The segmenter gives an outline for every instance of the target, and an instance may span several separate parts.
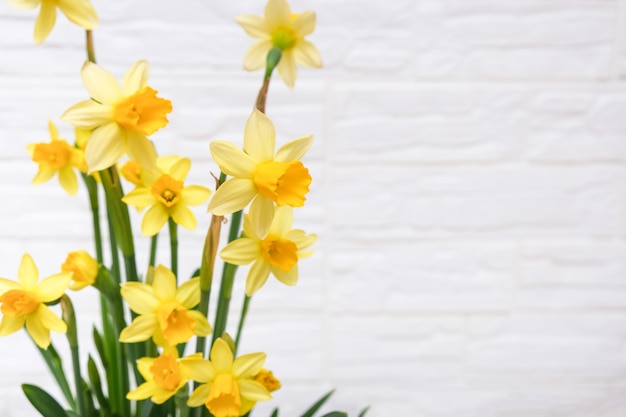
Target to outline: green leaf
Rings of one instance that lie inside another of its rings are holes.
[[[366,414],[369,410],[370,406],[365,407],[359,414],[358,417],[365,417]]]
[[[278,417],[279,413],[279,409],[277,408],[275,408],[272,413],[270,417]]]
[[[333,411],[335,412],[331,412],[324,415],[321,417],[348,417],[348,414],[344,412],[343,412]]]
[[[104,343],[102,335],[98,331],[94,325],[92,333],[95,347],[98,352],[100,359],[102,365],[105,369],[109,367],[106,359],[106,355],[104,347]]]
[[[90,354],[88,360],[87,366],[90,385],[94,395],[95,395],[101,410],[101,415],[107,417],[111,415],[110,405],[108,399],[104,394],[102,387],[101,379],[98,371],[97,366]]]
[[[64,371],[61,357],[60,357],[52,344],[50,344],[47,350],[37,347],[49,368],[57,383],[64,395],[71,408],[75,408],[75,401]]]
[[[57,401],[45,391],[35,385],[23,384],[22,389],[28,399],[31,403],[39,412],[43,417],[68,417],[67,413]]]
[[[312,417],[323,405],[332,395],[334,392],[334,390],[332,390],[326,394],[322,397],[305,412],[301,417]]]

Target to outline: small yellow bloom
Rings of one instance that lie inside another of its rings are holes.
[[[187,405],[191,407],[196,407],[204,404],[215,417],[232,417],[241,416],[250,411],[256,402],[270,400],[271,396],[265,386],[254,379],[262,368],[266,358],[265,353],[256,353],[244,355],[234,359],[232,351],[224,340],[218,337],[211,350],[210,361],[205,361],[192,369],[191,378],[203,384],[194,390],[188,400]]]
[[[61,267],[62,272],[71,273],[71,280],[69,288],[75,291],[79,290],[94,283],[98,274],[98,263],[89,253],[83,250],[70,252]]]
[[[260,383],[270,392],[276,391],[281,388],[281,384],[279,380],[274,376],[272,372],[266,369],[261,369],[261,371],[255,376],[255,380]]]
[[[137,369],[146,381],[125,396],[127,399],[137,401],[143,400],[149,398],[156,404],[162,404],[178,392],[190,380],[190,376],[194,367],[199,366],[203,366],[202,363],[206,361],[199,352],[184,358],[178,358],[178,352],[174,349],[166,349],[159,357],[155,358],[144,357],[137,361]]]
[[[207,336],[212,330],[206,317],[199,312],[192,309],[200,302],[199,278],[194,278],[184,283],[176,289],[176,278],[172,272],[162,265],[155,267],[153,281],[151,285],[135,282],[127,282],[122,284],[121,293],[131,309],[140,315],[127,327],[120,334],[120,342],[129,343],[144,341],[151,337],[158,346],[174,346],[178,344],[187,342],[194,334],[198,336]]]
[[[142,221],[142,233],[147,236],[152,236],[158,233],[170,217],[178,224],[190,230],[196,227],[197,221],[189,206],[198,206],[207,200],[210,194],[210,190],[202,186],[183,186],[192,162],[187,158],[178,158],[176,162],[169,166],[168,171],[159,171],[155,174],[142,171],[141,178],[143,184],[127,194],[122,199],[125,203],[141,209],[150,206]],[[165,167],[172,160],[165,160],[161,166]]]
[[[121,175],[128,181],[137,186],[142,186],[143,184],[142,173],[143,175],[143,167],[138,163],[134,161],[128,161],[122,165],[122,166],[119,170]]]
[[[262,207],[255,202],[251,205],[249,213],[244,216],[244,236],[233,241],[224,247],[220,254],[224,261],[237,265],[244,265],[253,262],[248,274],[246,282],[246,295],[251,296],[263,286],[267,280],[270,273],[286,285],[296,285],[298,278],[298,260],[311,255],[313,252],[303,252],[317,241],[317,235],[306,235],[303,230],[292,229],[293,217],[293,210],[289,207],[277,207],[274,213],[267,214],[262,212]]]
[[[287,205],[293,207],[299,207],[303,205],[312,180],[307,168],[299,160],[313,144],[313,135],[305,136],[286,143],[274,155],[276,135],[274,126],[270,119],[261,112],[255,109],[246,123],[244,134],[244,151],[229,142],[213,141],[210,146],[213,158],[224,173],[233,177],[220,186],[209,203],[208,210],[216,215],[225,215],[242,209],[254,199],[261,200],[266,211],[275,203],[279,206]]]
[[[297,71],[297,64],[311,68],[318,68],[322,66],[322,60],[319,52],[315,46],[303,38],[314,31],[316,22],[316,14],[310,10],[302,13],[292,13],[289,5],[286,0],[269,0],[265,8],[265,16],[245,15],[239,16],[236,20],[250,36],[261,39],[255,43],[248,49],[244,61],[244,69],[251,71],[257,70],[265,67],[267,54],[272,47],[276,47],[282,50],[282,56],[277,67],[280,76],[289,87],[294,87]]]
[[[64,334],[67,330],[65,322],[55,315],[44,303],[56,301],[63,295],[69,284],[70,278],[70,273],[62,273],[53,275],[44,279],[38,284],[39,275],[35,264],[30,255],[24,254],[22,258],[18,272],[18,278],[17,282],[0,277],[0,310],[3,315],[0,325],[0,336],[5,336],[14,333],[25,325],[27,330],[37,345],[43,349],[47,349],[50,344],[50,330]]]
[[[32,9],[40,6],[39,14],[35,24],[34,39],[37,44],[41,44],[47,37],[53,29],[56,19],[56,9],[57,7],[71,22],[88,30],[94,29],[98,24],[98,17],[96,12],[92,5],[87,0],[9,0],[9,4],[15,8],[24,9]]]
[[[74,196],[78,190],[78,184],[76,175],[74,169],[86,172],[86,167],[82,151],[73,147],[63,139],[59,137],[56,127],[52,121],[49,121],[48,127],[51,138],[51,142],[47,143],[28,144],[27,149],[33,161],[38,164],[38,171],[35,177],[33,178],[32,183],[37,184],[45,182],[49,180],[57,173],[60,184],[67,193]]]
[[[171,101],[156,97],[157,92],[147,85],[149,66],[147,62],[142,60],[135,63],[126,73],[121,87],[115,78],[106,70],[90,62],[84,64],[81,73],[84,85],[92,99],[79,102],[64,112],[62,119],[81,129],[93,129],[85,151],[85,158],[90,172],[105,169],[115,164],[126,153],[142,166],[151,168],[155,165],[156,153],[152,144],[146,137],[167,125],[168,121],[166,115],[172,111]]]

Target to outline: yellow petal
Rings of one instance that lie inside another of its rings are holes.
[[[174,206],[171,212],[171,216],[175,223],[189,230],[195,230],[197,223],[197,221],[194,214],[189,208],[182,204],[178,204]]]
[[[313,135],[307,135],[286,143],[277,151],[274,160],[280,162],[290,162],[300,160],[313,144]]]
[[[260,38],[270,38],[270,30],[265,19],[259,16],[253,15],[241,15],[236,18],[236,22],[244,29],[247,34],[253,37]]]
[[[310,42],[306,40],[301,40],[293,50],[294,58],[297,64],[310,68],[319,68],[323,66],[322,58],[318,50],[315,45]]]
[[[153,334],[158,323],[155,315],[142,315],[135,318],[131,324],[124,329],[120,334],[119,341],[125,343],[131,343],[144,341],[150,338]]]
[[[84,86],[92,99],[104,104],[113,105],[121,99],[124,98],[118,82],[110,72],[103,68],[89,61],[86,61],[81,70],[81,74]]]
[[[51,179],[54,175],[56,171],[53,169],[40,168],[35,176],[32,181],[32,184],[39,184],[47,181]]]
[[[270,233],[282,237],[287,235],[292,228],[293,218],[293,209],[288,206],[276,207],[276,209],[270,229]]]
[[[214,160],[222,171],[227,175],[239,178],[250,178],[254,169],[255,169],[257,162],[242,150],[231,143],[225,141],[215,140],[211,142],[210,147],[211,154]]]
[[[127,282],[121,285],[121,294],[122,296],[129,306],[131,310],[138,314],[151,314],[155,312],[158,307],[159,302],[155,296],[152,286],[137,282]]]
[[[153,382],[145,382],[135,389],[127,393],[126,399],[131,400],[137,401],[146,399],[152,397],[157,390],[158,389],[157,385]]]
[[[168,171],[170,176],[175,179],[179,181],[184,181],[188,173],[191,166],[191,160],[188,158],[180,158],[173,163]]]
[[[200,300],[200,295],[199,278],[197,277],[189,280],[181,284],[178,288],[176,292],[176,300],[183,306],[188,309],[192,308],[199,304]]]
[[[306,11],[301,13],[296,16],[292,23],[292,27],[294,31],[298,37],[302,38],[310,34],[314,31],[316,23],[316,14],[311,11]]]
[[[141,210],[148,206],[152,205],[156,203],[156,199],[148,189],[143,187],[139,187],[125,195],[122,199],[123,202],[129,205],[131,205]]]
[[[142,233],[146,236],[153,236],[157,234],[163,227],[167,221],[169,217],[167,210],[160,204],[154,204],[146,213],[142,221]]]
[[[293,286],[297,284],[298,280],[298,266],[296,263],[287,273],[279,268],[272,266],[271,269],[272,274],[281,282],[289,286]]]
[[[192,310],[188,311],[188,315],[196,320],[194,327],[194,334],[201,337],[204,337],[212,333],[212,328],[207,319],[203,314],[198,311]]]
[[[70,107],[61,115],[61,119],[69,123],[78,128],[89,130],[93,129],[104,124],[111,123],[113,120],[113,110],[111,106],[97,103],[92,100],[84,100]]]
[[[43,326],[48,329],[56,332],[63,333],[67,332],[67,326],[65,322],[54,313],[46,306],[42,303],[38,308],[36,312],[34,313]]]
[[[205,187],[201,186],[192,186],[194,185],[185,187],[181,192],[182,198],[184,205],[192,206],[196,206],[201,204],[205,202],[211,194],[211,190]]]
[[[18,317],[3,316],[0,325],[0,336],[6,336],[11,334],[19,330],[23,327],[25,322],[26,316],[16,316]]]
[[[137,369],[146,381],[151,381],[155,378],[150,370],[156,358],[144,357],[137,360],[136,363]]]
[[[149,170],[156,168],[156,152],[153,144],[143,135],[141,133],[128,131],[127,135],[128,139],[126,145],[126,150],[130,158],[141,165],[144,169]]]
[[[260,383],[255,381],[249,380],[240,380],[239,383],[240,394],[241,396],[253,401],[263,401],[270,400],[272,397],[268,390]]]
[[[191,407],[196,407],[204,404],[210,392],[211,384],[204,384],[196,388],[190,396],[186,404]]]
[[[261,240],[261,237],[258,236],[250,220],[250,218],[248,214],[244,214],[243,223],[243,229],[245,236],[251,239],[256,240]],[[261,198],[258,195],[257,198]]]
[[[71,195],[75,195],[78,191],[78,184],[77,180],[76,175],[71,167],[67,166],[59,170],[59,182],[62,187],[67,193]]]
[[[161,387],[157,386],[155,391],[153,395],[151,397],[151,401],[156,404],[162,404],[170,398],[176,393],[177,389],[172,391],[167,390]]]
[[[147,86],[148,79],[149,73],[149,63],[145,60],[140,60],[133,64],[129,70],[125,73],[123,81],[123,94],[126,96],[131,95],[137,91]]]
[[[93,131],[85,151],[85,159],[89,172],[98,171],[105,169],[116,164],[118,160],[122,157],[124,153],[126,137],[124,133],[116,123],[109,123],[99,127]]]
[[[1,295],[5,292],[14,289],[19,289],[20,285],[16,282],[15,281],[4,278],[0,278],[0,295]]]
[[[59,273],[48,277],[42,280],[36,289],[40,297],[40,301],[45,302],[45,303],[54,301],[60,298],[67,289],[71,280],[72,274],[68,272],[69,273]]]
[[[281,26],[291,26],[291,10],[286,0],[269,0],[266,5],[264,12],[266,21],[267,21],[269,27],[273,28]]]
[[[210,359],[217,373],[224,370],[231,370],[233,363],[233,354],[230,348],[226,342],[223,339],[219,338],[214,342],[210,354]]]
[[[270,161],[274,159],[274,154],[276,135],[274,126],[270,119],[264,114],[255,108],[246,123],[244,131],[244,151],[253,158],[257,163]]]
[[[49,329],[45,328],[41,322],[35,315],[31,314],[26,317],[26,328],[28,332],[34,341],[39,347],[43,349],[47,349],[50,344],[50,333]]]
[[[270,273],[270,265],[265,261],[260,259],[253,263],[248,274],[246,282],[246,295],[251,296],[256,292],[264,285],[268,278]]]
[[[154,278],[152,286],[156,298],[162,301],[170,299],[175,298],[176,294],[176,277],[171,270],[166,267],[162,265],[158,265],[155,269]]]
[[[233,366],[233,371],[234,375],[238,378],[250,378],[256,375],[261,370],[266,359],[266,354],[261,352],[255,353],[243,355],[235,359]]]
[[[259,242],[248,238],[240,238],[231,242],[224,247],[220,253],[220,255],[224,261],[236,265],[245,265],[250,263],[261,256],[260,253],[260,247]]]
[[[251,205],[249,212],[249,220],[256,234],[260,239],[264,239],[267,235],[271,227],[275,214],[275,207],[273,202],[268,198],[255,198]]]
[[[215,371],[213,366],[207,359],[193,355],[189,357],[181,359],[179,364],[183,373],[189,376],[189,378],[202,383],[209,381],[215,377]]]
[[[243,209],[257,194],[257,190],[252,180],[245,179],[232,178],[228,180],[217,189],[208,205],[208,211],[216,215],[226,215]]]
[[[31,291],[36,291],[37,283],[39,277],[37,268],[32,258],[29,254],[24,254],[21,259],[21,262],[18,271],[18,281],[21,286],[24,290]]]
[[[292,49],[284,51],[280,61],[277,67],[278,72],[280,77],[281,77],[288,87],[293,88],[295,84],[295,80],[297,75],[297,69],[295,60]]]
[[[243,66],[246,71],[255,71],[265,67],[266,63],[267,55],[272,47],[271,41],[267,40],[263,40],[254,43],[249,47],[245,55],[244,60],[244,64]]]
[[[41,3],[41,8],[35,24],[34,35],[35,43],[40,44],[45,40],[52,30],[54,26],[56,19],[56,10],[55,3],[50,0],[43,0]]]
[[[69,20],[77,25],[89,30],[94,29],[98,24],[98,17],[96,12],[92,5],[87,1],[65,0],[57,0],[57,4],[59,8]]]
[[[38,6],[41,2],[41,0],[8,0],[7,2],[11,7],[19,9],[32,9]]]
[[[52,121],[50,119],[48,122],[48,126],[49,132],[51,139],[56,140],[60,139],[59,138],[58,131],[56,127]]]

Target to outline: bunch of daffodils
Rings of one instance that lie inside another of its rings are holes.
[[[207,141],[206,158],[210,155],[221,172],[211,175],[204,171],[204,184],[188,184],[193,160],[179,155],[159,155],[157,132],[167,127],[174,104],[149,84],[149,62],[136,60],[120,79],[95,62],[93,31],[98,23],[97,12],[88,0],[8,0],[12,6],[24,9],[39,8],[34,31],[35,43],[42,44],[55,26],[57,9],[73,23],[86,30],[86,62],[76,62],[86,91],[74,104],[68,103],[60,119],[73,127],[73,139],[68,141],[53,120],[48,122],[49,139],[26,147],[37,168],[32,183],[41,184],[56,176],[64,192],[77,196],[82,180],[92,213],[93,249],[72,248],[56,270],[40,282],[38,269],[29,253],[23,255],[17,271],[17,279],[0,278],[0,337],[25,329],[39,349],[64,398],[55,398],[43,388],[25,383],[22,389],[35,409],[44,417],[247,417],[259,402],[269,401],[282,384],[267,365],[275,366],[280,360],[262,352],[237,355],[251,298],[261,296],[270,275],[289,287],[298,284],[300,262],[311,254],[317,236],[294,227],[298,211],[305,206],[313,178],[303,159],[313,143],[313,135],[305,135],[278,146],[276,127],[264,111],[270,82],[274,69],[289,87],[294,87],[298,65],[316,69],[323,65],[318,49],[305,38],[314,31],[317,16],[312,12],[293,13],[285,0],[269,0],[262,16],[247,14],[235,19],[247,34],[258,39],[244,55],[245,70],[266,69],[254,108],[243,127],[243,148],[222,140]],[[78,328],[80,312],[73,307],[72,299],[90,287],[100,294],[101,321],[93,326],[93,340],[96,350],[84,365]],[[189,279],[178,273],[178,226],[195,231],[202,219],[208,226],[204,247],[197,247],[198,270]],[[236,328],[227,326],[238,266],[246,267],[242,309]],[[148,264],[137,265],[136,239],[149,239]],[[311,417],[330,396],[329,392],[303,413]],[[71,366],[65,363],[57,348],[66,347],[71,351]],[[220,242],[222,224],[229,225],[228,242]],[[160,235],[169,237],[166,251],[158,250]],[[218,255],[224,264],[220,279],[215,271]],[[140,225],[134,225],[132,215],[141,216]],[[157,259],[161,253],[169,253],[169,259]],[[339,411],[326,416],[346,416]],[[106,239],[101,230],[109,231]]]

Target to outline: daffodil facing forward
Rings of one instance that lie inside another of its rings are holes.
[[[289,87],[294,87],[297,71],[297,64],[311,68],[318,68],[322,66],[322,60],[319,52],[315,46],[304,38],[315,30],[316,16],[311,10],[300,13],[292,13],[289,5],[286,0],[269,0],[265,8],[264,17],[252,15],[240,15],[236,20],[249,35],[260,39],[249,48],[244,59],[244,69],[251,71],[257,70],[265,67],[267,54],[273,46],[283,51],[277,68],[280,76]]]
[[[210,355],[210,361],[206,361],[192,370],[192,379],[202,383],[189,397],[187,404],[193,408],[204,404],[214,417],[235,417],[245,415],[259,401],[265,401],[272,398],[265,386],[254,379],[261,370],[266,358],[265,353],[256,353],[244,355],[235,359],[229,345],[219,337],[213,345]]]
[[[166,172],[160,171],[153,180],[149,172],[143,173],[141,180],[145,183],[124,196],[122,200],[126,203],[141,209],[150,206],[142,221],[142,233],[147,236],[152,236],[158,233],[170,217],[176,223],[192,231],[196,227],[197,221],[189,206],[196,206],[205,202],[210,194],[210,190],[206,187],[195,185],[185,187],[184,182],[192,162],[187,158],[178,158],[176,162],[172,164]]]
[[[85,157],[89,172],[105,169],[115,164],[126,153],[134,160],[145,167],[154,168],[156,156],[155,149],[147,137],[167,125],[168,121],[166,115],[172,111],[172,106],[169,100],[157,97],[157,91],[148,86],[147,82],[149,70],[148,62],[143,60],[135,63],[125,74],[122,87],[108,71],[91,62],[85,62],[81,71],[83,83],[92,99],[79,102],[64,112],[62,119],[81,129],[93,130],[85,151]]]
[[[187,342],[193,335],[202,336],[209,335],[212,329],[205,316],[198,311],[192,310],[200,301],[199,278],[193,278],[176,288],[176,278],[172,272],[163,265],[155,267],[152,285],[135,282],[127,282],[122,284],[121,293],[123,297],[133,311],[139,314],[128,327],[121,332],[119,341],[127,343],[145,341],[151,337],[158,346],[174,346],[178,344]]]
[[[178,353],[176,349],[171,348],[165,350],[161,355],[155,358],[146,357],[142,358],[137,361],[137,369],[146,381],[130,392],[126,396],[127,399],[137,401],[144,400],[150,398],[153,403],[162,404],[178,392],[189,381],[193,369],[198,366],[202,366],[205,361],[201,353],[196,353],[184,358],[178,358]]]
[[[292,229],[293,217],[293,210],[289,207],[277,207],[273,216],[267,216],[262,213],[258,204],[253,203],[248,214],[244,218],[244,236],[229,243],[220,253],[221,257],[227,262],[236,265],[244,265],[253,262],[248,274],[246,282],[246,295],[251,296],[263,286],[267,280],[270,273],[283,283],[292,286],[296,284],[298,279],[298,263],[299,259],[309,256],[313,253],[307,250],[317,239],[316,235],[306,235],[304,231],[299,229]]]
[[[59,299],[64,293],[68,287],[70,279],[70,273],[61,273],[50,276],[38,283],[39,276],[37,268],[30,255],[24,253],[19,268],[17,282],[0,277],[0,310],[3,316],[0,325],[0,336],[5,336],[14,333],[25,325],[27,330],[37,345],[43,349],[47,349],[50,344],[50,330],[64,334],[67,330],[66,323],[52,312],[45,304]]]
[[[98,24],[98,17],[95,10],[88,0],[9,0],[9,4],[14,7],[20,9],[33,9],[40,5],[40,10],[36,22],[34,32],[34,37],[35,43],[40,44],[45,40],[52,30],[56,21],[56,9],[57,7],[71,22],[88,30],[94,29]]]
[[[72,146],[59,136],[57,129],[53,122],[49,121],[48,127],[51,138],[51,142],[47,143],[28,144],[27,149],[33,161],[38,164],[38,171],[32,181],[35,184],[46,182],[58,173],[58,179],[61,186],[68,194],[73,195],[77,193],[78,189],[78,184],[75,169],[81,171],[86,172],[86,167],[82,151]]]
[[[274,154],[276,138],[275,128],[270,119],[261,112],[255,109],[247,121],[244,132],[244,150],[237,148],[234,144],[223,141],[213,141],[210,146],[213,158],[224,173],[232,177],[218,188],[209,204],[208,210],[216,215],[225,215],[242,209],[254,199],[261,199],[263,212],[269,212],[272,205],[298,207],[303,206],[312,180],[308,170],[299,160],[312,145],[313,135],[305,136],[286,143]]]

